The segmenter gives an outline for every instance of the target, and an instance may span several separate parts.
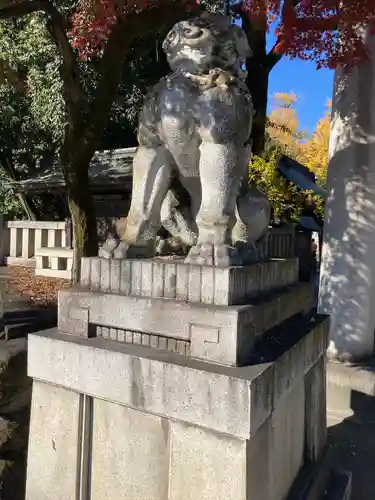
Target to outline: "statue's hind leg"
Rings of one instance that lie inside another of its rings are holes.
[[[180,206],[178,201],[172,189],[169,189],[161,207],[161,225],[170,233],[171,237],[176,243],[180,240],[183,245],[190,247],[195,244],[197,238],[190,212],[189,207]]]
[[[140,146],[134,159],[133,168],[133,185],[131,205],[127,219],[127,226],[123,238],[114,253],[115,258],[129,257],[134,258],[151,257],[156,255],[156,236],[160,226],[160,216],[161,208],[169,187],[173,163],[173,159],[167,149],[161,145],[154,148]]]
[[[232,233],[232,240],[239,252],[243,264],[249,264],[253,262],[264,262],[267,258],[267,253],[263,252],[267,248],[268,236],[268,225],[270,220],[271,206],[266,196],[253,186],[249,186],[246,193],[241,193],[237,199],[236,214],[236,223],[233,228]]]

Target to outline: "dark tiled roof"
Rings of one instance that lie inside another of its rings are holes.
[[[116,185],[130,182],[132,173],[132,164],[136,148],[125,148],[111,151],[107,151],[97,152],[93,158],[89,170],[90,182],[91,186],[105,186]],[[42,190],[65,186],[62,170],[59,163],[51,161],[41,172],[37,177],[31,178],[17,182],[10,182],[6,184],[6,187],[15,189],[17,191]]]

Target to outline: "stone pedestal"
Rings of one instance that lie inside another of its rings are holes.
[[[328,330],[325,317],[308,314],[313,294],[312,286],[297,284],[298,264],[296,260],[277,260],[261,265],[223,269],[185,265],[179,262],[84,259],[80,288],[59,293],[59,328],[29,336],[29,374],[34,381],[28,463],[27,500],[102,500],[106,499],[133,500],[281,500],[286,498],[301,470],[316,463],[324,451],[326,439],[325,364]]]
[[[368,37],[369,60],[349,73],[340,69],[336,70],[331,131],[330,158],[327,183],[328,197],[326,204],[322,256],[319,311],[331,317],[329,357],[345,361],[354,361],[371,356],[374,352],[375,308],[375,145],[375,92],[375,37]]]

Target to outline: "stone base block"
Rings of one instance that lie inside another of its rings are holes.
[[[80,415],[82,406],[81,396],[77,393],[60,387],[46,385],[38,382],[34,382],[33,389],[31,415],[31,425],[32,429],[29,440],[27,472],[28,478],[33,477],[33,481],[27,481],[26,499],[51,500],[76,500],[76,484],[79,471],[77,460],[79,439],[82,435],[82,420]]]
[[[325,390],[323,376],[328,329],[325,318],[315,317],[302,320],[291,319],[264,338],[251,364],[243,368],[222,366],[136,345],[124,345],[99,338],[83,338],[64,335],[52,330],[29,336],[29,374],[34,380],[29,452],[29,463],[26,500],[74,499],[79,498],[133,500],[280,500],[286,497],[305,460],[313,460],[320,455],[324,447],[322,394]]]
[[[274,259],[269,262],[247,266],[220,268],[185,264],[179,261],[175,262],[158,259],[133,260],[129,259],[120,260],[99,258],[86,258],[82,259],[81,286],[99,292],[112,292],[117,294],[161,298],[170,298],[183,301],[220,305],[237,305],[245,303],[249,299],[263,293],[297,283],[298,279],[298,259]]]
[[[299,284],[250,301],[248,305],[227,307],[214,305],[195,304],[173,300],[126,296],[88,291],[72,290],[59,292],[58,325],[60,331],[68,334],[86,336],[102,336],[109,339],[129,343],[140,344],[163,349],[194,357],[232,366],[245,364],[251,355],[256,340],[266,331],[288,318],[312,307],[313,289],[310,284]]]

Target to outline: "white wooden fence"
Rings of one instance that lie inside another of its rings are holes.
[[[72,248],[68,247],[67,226],[66,222],[45,221],[8,221],[3,223],[3,234],[2,238],[3,244],[2,254],[5,265],[14,265],[34,267],[36,275],[70,279],[73,256]]]
[[[35,267],[35,274],[41,276],[70,279],[73,259],[73,251],[70,247],[70,238],[68,234],[70,227],[66,222],[44,221],[8,221],[2,223],[2,230],[0,256],[1,262],[7,265],[14,265]],[[296,245],[294,228],[292,227],[270,228],[268,236],[264,244],[268,249],[269,256],[275,258],[286,258],[295,256]]]

